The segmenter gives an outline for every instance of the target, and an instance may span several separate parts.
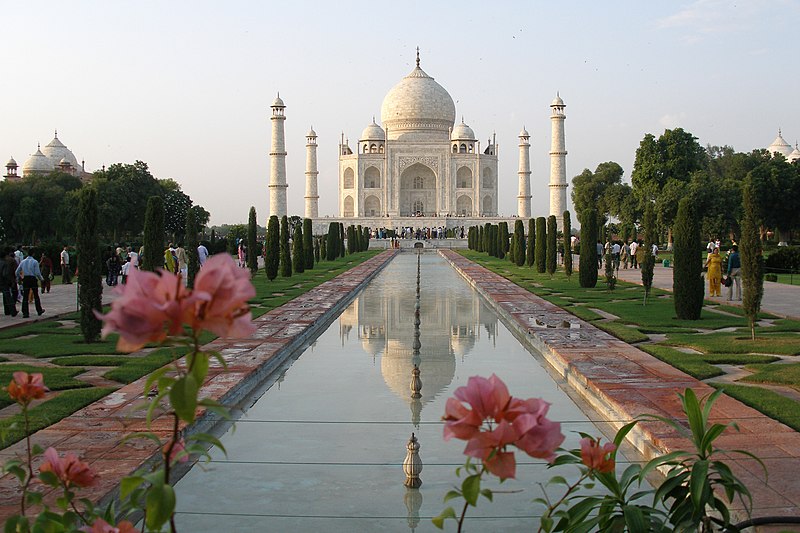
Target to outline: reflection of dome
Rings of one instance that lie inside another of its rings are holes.
[[[462,122],[454,127],[451,134],[451,140],[457,141],[458,140],[475,140],[475,135],[473,130],[463,122],[462,118]]]
[[[471,351],[475,344],[475,337],[474,334],[469,336],[451,336],[451,343],[454,353],[457,357],[462,358],[468,354]]]
[[[792,147],[783,139],[780,129],[778,135],[771,145],[767,149],[770,153],[774,155],[777,153],[779,153],[788,158],[788,157],[792,152]]]
[[[455,358],[446,345],[444,353],[431,347],[426,351],[426,341],[433,342],[435,337],[427,339],[423,336],[419,368],[423,385],[421,390],[422,396],[421,400],[422,404],[428,403],[449,386],[455,374]],[[381,357],[381,371],[384,381],[393,393],[409,402],[412,402],[410,386],[414,364],[412,360],[412,351],[410,347],[410,342],[406,344],[395,339],[389,339],[387,351]],[[448,338],[440,335],[437,338]]]
[[[51,170],[58,165],[65,159],[72,167],[76,169],[80,168],[77,160],[75,156],[58,138],[56,134],[53,140],[45,146],[42,151],[46,157],[51,161]]]
[[[405,77],[388,92],[383,101],[381,109],[381,119],[384,126],[388,129],[390,137],[394,140],[404,133],[433,133],[437,138],[444,134],[453,126],[455,119],[455,105],[449,93],[431,77],[426,74],[418,65]]]
[[[23,172],[23,176],[27,177],[31,174],[38,173],[48,173],[54,170],[54,166],[51,161],[42,153],[41,149],[37,148],[37,152],[30,157],[24,164],[22,168]]]
[[[385,141],[385,132],[380,126],[375,123],[373,118],[373,122],[366,127],[363,131],[360,138],[361,141],[373,140],[380,141]]]

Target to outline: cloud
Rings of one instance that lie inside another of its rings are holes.
[[[679,112],[675,114],[666,114],[662,116],[659,120],[659,124],[666,129],[673,129],[680,126],[685,120],[687,116],[685,112]]]
[[[728,33],[740,33],[752,28],[757,20],[763,21],[765,17],[788,13],[786,9],[791,9],[792,3],[784,0],[714,0],[695,0],[676,12],[657,21],[657,27],[664,29],[673,29],[685,32],[681,39],[688,44],[693,44],[711,36]]]

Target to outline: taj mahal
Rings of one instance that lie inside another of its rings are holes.
[[[320,217],[318,207],[317,135],[312,128],[306,136],[306,158],[305,217],[314,220],[315,233],[325,233],[329,223],[335,221],[372,227],[437,227],[456,228],[514,218],[498,216],[498,156],[500,148],[493,133],[484,147],[472,129],[462,120],[457,124],[454,100],[447,91],[420,67],[420,57],[417,49],[416,66],[389,91],[382,101],[380,125],[373,118],[352,147],[343,134],[339,141],[338,160],[338,217]],[[284,131],[286,105],[279,95],[271,105],[272,133],[269,190],[270,215],[287,215],[286,155]],[[552,132],[550,186],[550,214],[557,216],[560,228],[563,213],[567,206],[566,156],[564,128],[566,106],[558,95],[551,104]],[[517,218],[531,218],[530,134],[523,128],[519,135],[518,207]]]

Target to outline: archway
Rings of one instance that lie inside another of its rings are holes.
[[[472,216],[472,199],[466,195],[462,195],[457,198],[456,207],[457,215],[464,216]]]
[[[353,197],[349,195],[345,197],[344,202],[343,217],[354,217],[354,202]]]
[[[437,184],[437,174],[429,167],[420,163],[415,163],[404,170],[400,176],[399,205],[400,214],[406,216],[416,214],[430,214],[436,212],[437,208],[436,196]]]
[[[365,199],[364,206],[364,216],[375,217],[381,215],[380,201],[375,195],[370,195]]]
[[[457,170],[456,180],[456,184],[457,188],[472,188],[472,177],[473,179],[472,171],[469,167],[463,166]]]
[[[354,171],[349,167],[345,169],[343,180],[343,188],[350,189],[354,188]]]
[[[483,208],[482,210],[484,215],[490,216],[494,216],[493,207],[493,202],[491,196],[488,195],[483,198]]]
[[[381,188],[381,179],[380,172],[375,166],[370,166],[365,170],[364,175],[364,188]]]
[[[482,187],[486,189],[490,189],[494,187],[494,183],[495,183],[492,170],[487,167],[483,169],[482,178]]]

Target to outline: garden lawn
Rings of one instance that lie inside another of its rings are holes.
[[[800,432],[800,403],[770,390],[755,386],[715,383],[709,383],[716,388],[724,390],[725,393],[747,405],[752,407]]]

